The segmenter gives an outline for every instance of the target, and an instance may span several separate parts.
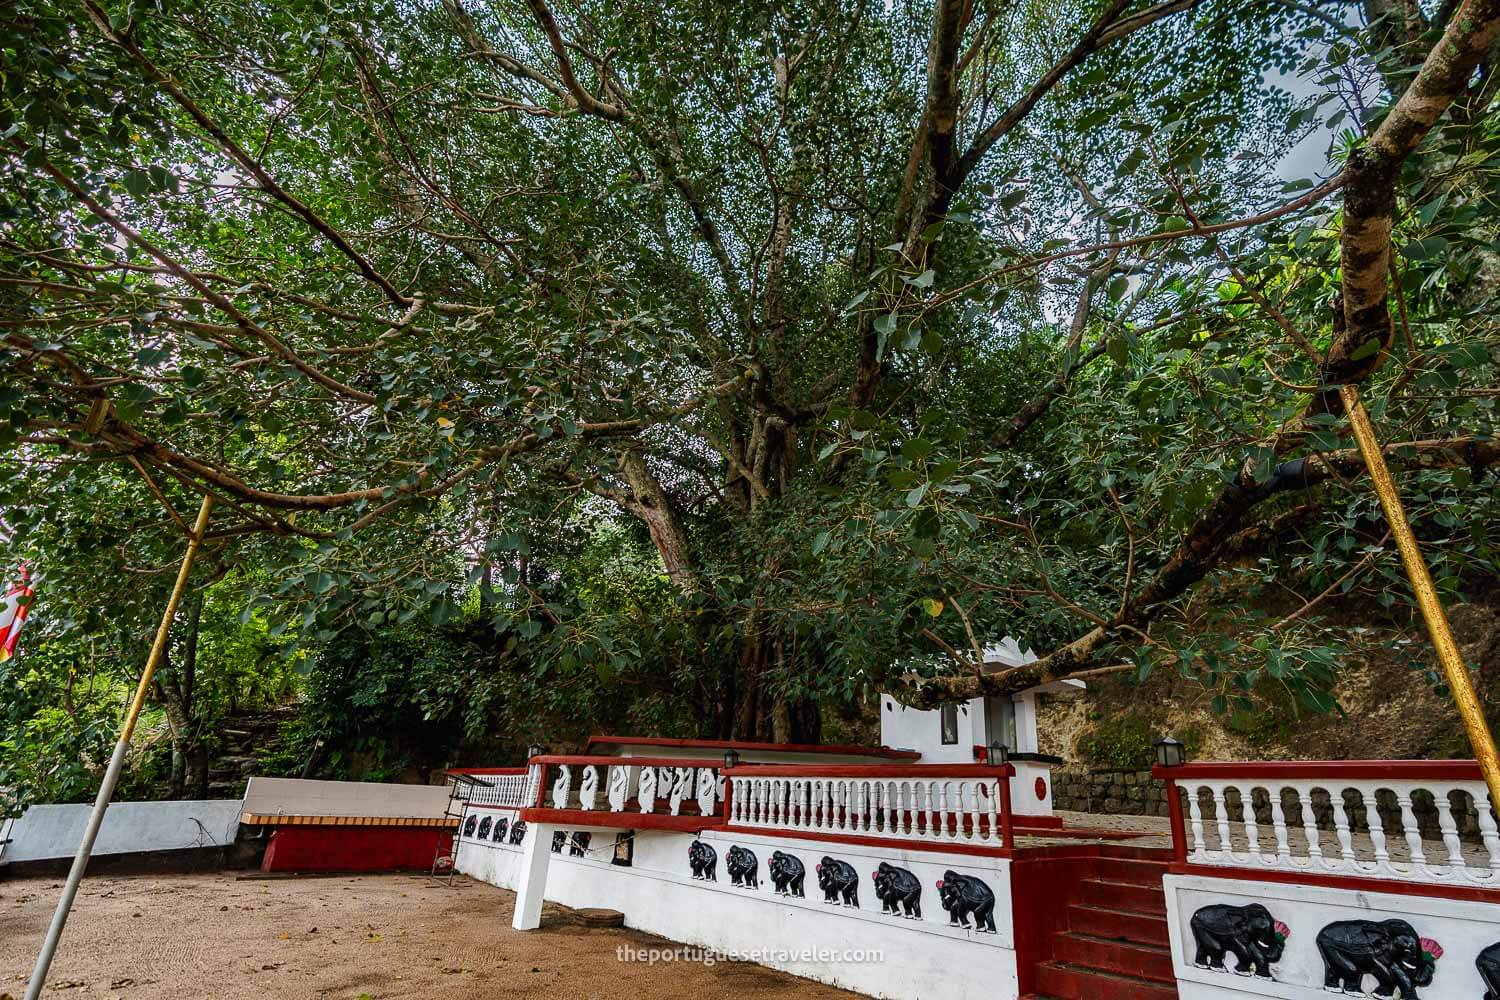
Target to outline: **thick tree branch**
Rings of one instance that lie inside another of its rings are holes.
[[[1500,0],[1464,0],[1415,78],[1368,141],[1349,158],[1341,238],[1342,326],[1330,348],[1325,366],[1325,381],[1343,383],[1361,381],[1380,366],[1395,334],[1388,301],[1391,237],[1398,179],[1404,162],[1454,101],[1466,92],[1470,78],[1500,34]]]

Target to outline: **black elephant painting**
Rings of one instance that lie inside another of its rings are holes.
[[[752,851],[738,846],[731,846],[726,855],[726,871],[730,876],[732,885],[758,889],[758,858]]]
[[[1200,967],[1228,972],[1224,959],[1226,954],[1233,953],[1236,963],[1234,971],[1240,974],[1271,978],[1271,965],[1280,961],[1284,951],[1286,932],[1283,925],[1279,925],[1268,909],[1259,903],[1240,906],[1217,904],[1199,908],[1190,919],[1190,928],[1196,944],[1195,964]]]
[[[553,833],[550,849],[552,853],[561,854],[566,842],[567,836],[566,831],[558,830]]]
[[[778,894],[795,897],[804,897],[805,869],[803,864],[797,857],[774,850],[768,861],[768,872]]]
[[[901,915],[913,919],[922,919],[920,903],[921,885],[917,878],[908,870],[881,862],[873,875],[876,895],[882,901],[882,912]]]
[[[1476,958],[1476,965],[1482,982],[1486,990],[1482,1000],[1500,1000],[1500,943],[1495,943],[1482,950]]]
[[[509,820],[505,817],[501,817],[496,820],[492,833],[492,839],[494,843],[504,843],[509,826]]]
[[[696,840],[690,845],[688,858],[693,878],[708,881],[717,881],[716,873],[718,857],[712,846],[701,841]]]
[[[468,837],[473,836],[478,820],[478,815],[471,815],[466,819],[461,836]]]
[[[585,857],[591,843],[592,832],[575,832],[572,836],[569,843],[569,857]]]
[[[1316,945],[1325,965],[1325,989],[1343,989],[1345,993],[1362,994],[1364,977],[1372,976],[1376,982],[1374,996],[1390,999],[1399,988],[1402,1000],[1418,1000],[1418,988],[1430,985],[1434,977],[1435,961],[1410,923],[1396,918],[1380,921],[1357,919],[1330,923],[1317,934]]]
[[[858,892],[859,876],[853,867],[847,863],[824,855],[819,864],[815,866],[819,885],[824,894],[824,903],[837,903],[841,901],[846,906],[859,907]]]
[[[492,823],[492,818],[487,816],[480,820],[475,835],[479,840],[486,840],[489,838],[490,830]]]
[[[982,880],[948,870],[936,884],[940,894],[940,901],[943,908],[951,916],[949,924],[969,928],[971,915],[975,929],[982,932],[996,933],[993,913],[996,900],[992,891]]]
[[[524,839],[527,827],[526,821],[518,820],[511,826],[508,843],[512,845],[521,845]]]

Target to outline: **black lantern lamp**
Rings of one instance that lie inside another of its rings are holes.
[[[536,743],[528,745],[527,752],[528,759],[547,754],[547,748],[543,745]]]
[[[1159,766],[1169,768],[1183,766],[1186,762],[1186,748],[1184,743],[1172,737],[1165,737],[1154,742],[1156,761]]]
[[[999,766],[1008,763],[1010,750],[1008,746],[997,741],[993,741],[986,749],[986,763],[990,766]]]
[[[730,769],[738,767],[740,763],[740,755],[735,749],[729,749],[724,752],[723,759],[723,765],[725,769]]]

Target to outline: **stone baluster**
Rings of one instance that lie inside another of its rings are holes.
[[[988,813],[988,838],[997,845],[1002,846],[1000,823],[1000,783],[1009,779],[1003,777],[986,782]]]
[[[1352,870],[1357,868],[1357,856],[1354,850],[1351,830],[1349,826],[1348,814],[1342,791],[1330,790],[1330,804],[1332,808],[1336,834],[1338,840],[1343,866]]]
[[[940,823],[940,799],[942,783],[940,779],[932,779],[926,782],[927,815],[926,826],[926,834],[929,839],[940,839],[942,835],[942,829]]]
[[[1316,816],[1313,807],[1312,793],[1313,789],[1311,785],[1301,784],[1295,787],[1301,807],[1302,823],[1310,864],[1315,867],[1321,864],[1323,857]]]
[[[1276,840],[1276,855],[1278,862],[1284,865],[1289,865],[1291,861],[1287,823],[1284,812],[1281,785],[1268,788],[1271,807],[1273,828]]]
[[[1414,813],[1410,788],[1399,788],[1395,789],[1402,825],[1402,831],[1408,847],[1410,863],[1413,868],[1427,864],[1419,826]]]
[[[579,800],[583,810],[593,810],[597,797],[599,777],[598,768],[594,766],[587,766],[582,769],[579,792]]]
[[[1466,868],[1467,864],[1463,854],[1461,842],[1453,814],[1451,801],[1441,789],[1435,789],[1433,792],[1438,814],[1439,825],[1443,841],[1447,851],[1449,863],[1455,871]]]
[[[657,782],[658,778],[657,769],[653,767],[640,767],[639,772],[637,798],[640,811],[648,814],[654,812],[656,799]]]
[[[1247,842],[1247,853],[1250,861],[1258,862],[1263,860],[1260,845],[1258,820],[1256,816],[1254,795],[1255,791],[1254,785],[1238,786],[1243,821]]]
[[[1200,798],[1199,793],[1202,787],[1190,786],[1187,790],[1187,799],[1189,807],[1189,816],[1193,842],[1193,854],[1201,858],[1210,856],[1204,837],[1204,825]]]
[[[1211,796],[1215,811],[1218,845],[1220,851],[1226,859],[1233,858],[1232,841],[1228,811],[1226,791],[1226,786],[1218,783],[1210,787]]]
[[[1500,878],[1500,833],[1493,813],[1490,807],[1487,791],[1481,786],[1472,793],[1482,840],[1488,856],[1490,869]]]
[[[571,768],[567,765],[562,765],[557,767],[557,775],[552,787],[552,795],[553,809],[568,809],[568,800],[571,789]]]
[[[1366,822],[1373,849],[1376,866],[1380,868],[1388,868],[1390,860],[1384,828],[1384,822],[1378,807],[1378,788],[1372,785],[1362,789]]]

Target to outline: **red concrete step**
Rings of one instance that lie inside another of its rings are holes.
[[[1163,862],[1109,858],[1100,858],[1094,864],[1094,874],[1096,878],[1118,882],[1161,887],[1163,878],[1168,872],[1168,865]]]
[[[1161,885],[1149,886],[1103,879],[1088,879],[1079,884],[1079,902],[1089,905],[1146,914],[1164,916],[1166,912],[1165,895]]]
[[[1134,976],[1091,969],[1059,961],[1053,961],[1038,965],[1036,985],[1043,995],[1069,1000],[1178,1000],[1176,986]]]
[[[1171,952],[1167,947],[1113,939],[1070,931],[1056,934],[1053,939],[1053,952],[1054,960],[1099,971],[1118,973],[1169,984],[1175,981]]]
[[[1068,908],[1068,925],[1071,930],[1100,937],[1130,941],[1167,947],[1170,942],[1168,927],[1164,916],[1087,905],[1075,904]]]

